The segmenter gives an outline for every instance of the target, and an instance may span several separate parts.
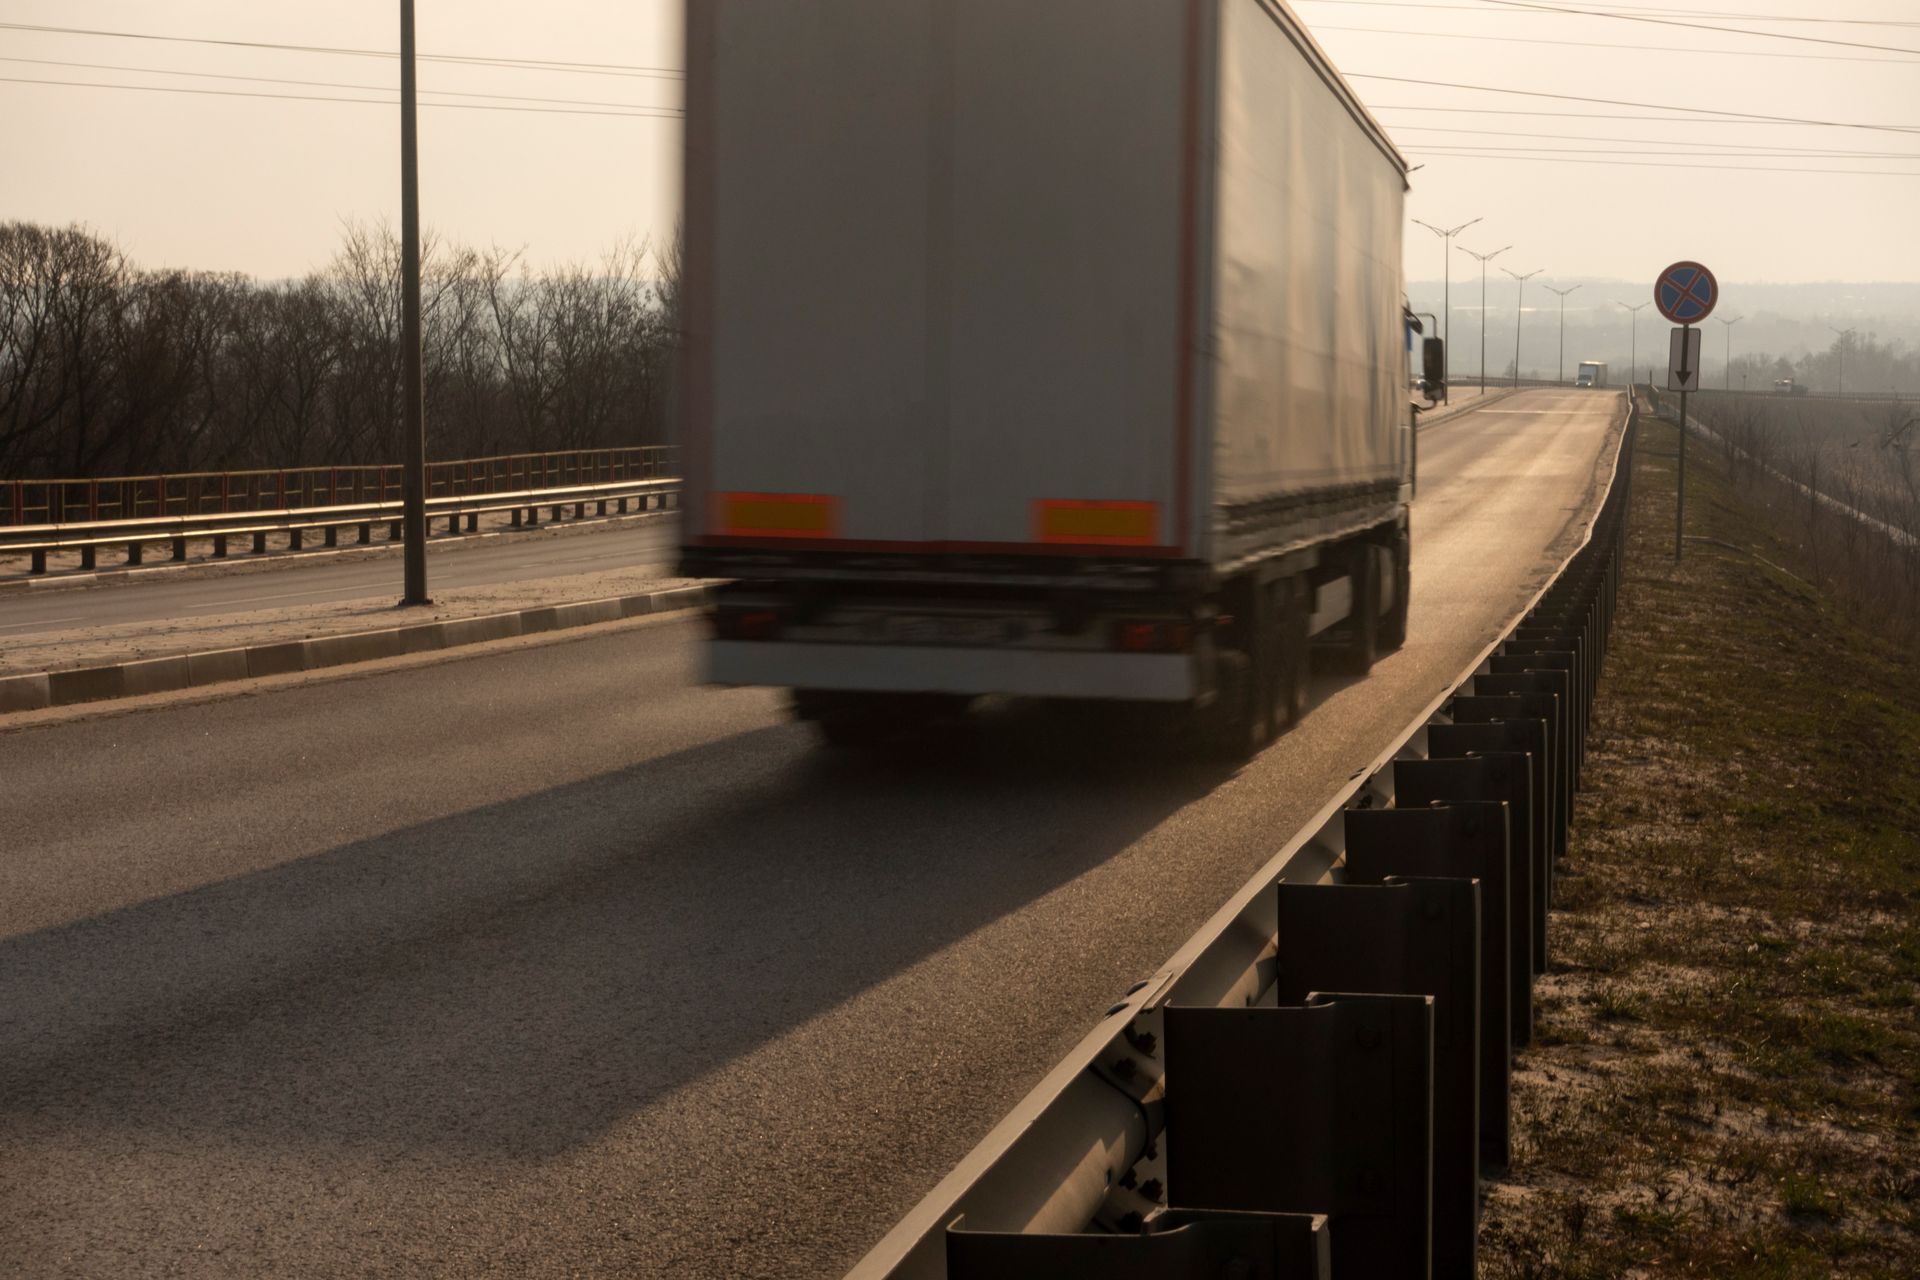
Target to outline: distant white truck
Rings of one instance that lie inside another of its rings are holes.
[[[790,687],[795,711],[837,745],[871,742],[986,694],[1142,701],[1186,708],[1194,725],[1232,752],[1255,747],[1304,710],[1309,638],[1324,631],[1360,671],[1407,634],[1413,444],[1408,393],[1413,330],[1401,279],[1406,161],[1286,7],[1253,0],[1126,5],[930,0],[784,0],[777,4],[688,5],[683,571],[718,579],[706,673],[716,683]],[[1446,369],[1435,338],[1419,350],[1436,392]]]
[[[1576,384],[1576,388],[1598,388],[1607,386],[1608,366],[1605,362],[1591,361],[1584,361],[1579,364]]]

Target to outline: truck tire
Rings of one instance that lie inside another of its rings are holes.
[[[1410,532],[1402,528],[1391,544],[1392,566],[1394,577],[1394,603],[1382,618],[1378,640],[1385,651],[1394,651],[1402,647],[1407,639],[1410,602]]]
[[[1199,745],[1205,754],[1224,760],[1240,762],[1256,753],[1265,743],[1270,719],[1260,704],[1263,694],[1253,658],[1241,649],[1220,649],[1216,661],[1216,694],[1213,702],[1201,710],[1198,717]]]
[[[1364,543],[1355,548],[1351,573],[1352,601],[1345,646],[1342,651],[1343,665],[1349,675],[1364,675],[1369,672],[1380,653],[1382,611],[1379,573],[1373,543]]]
[[[1280,670],[1277,686],[1278,699],[1274,715],[1276,727],[1290,728],[1298,724],[1306,713],[1310,691],[1311,670],[1310,611],[1310,589],[1304,577],[1293,577],[1278,585],[1282,606],[1279,612]]]

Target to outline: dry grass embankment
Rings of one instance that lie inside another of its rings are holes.
[[[1515,1170],[1492,1186],[1483,1233],[1484,1275],[1519,1277],[1920,1275],[1920,667],[1915,654],[1864,631],[1815,589],[1760,560],[1712,545],[1689,544],[1683,565],[1672,561],[1675,428],[1643,417],[1628,558],[1611,652],[1597,701],[1587,773],[1553,918],[1555,969],[1541,981],[1537,1040],[1517,1064]],[[1689,456],[1689,529],[1790,565],[1796,548],[1729,483],[1719,454],[1698,448]]]

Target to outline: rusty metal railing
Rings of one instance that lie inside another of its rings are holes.
[[[400,500],[403,469],[398,464],[192,472],[142,476],[0,480],[0,528],[22,526],[359,505]],[[619,448],[518,454],[428,463],[428,497],[450,498],[667,478],[677,475],[677,448],[668,444]]]

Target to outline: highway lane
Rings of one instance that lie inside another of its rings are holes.
[[[0,594],[0,640],[73,627],[130,626],[208,614],[230,614],[255,609],[396,597],[402,566],[398,556],[330,558],[318,553],[311,557],[289,556],[277,561],[274,569],[215,576],[180,576],[158,569],[149,577],[118,581],[100,588]],[[672,516],[575,532],[483,539],[462,546],[456,539],[430,544],[429,577],[433,589],[481,586],[651,565],[671,566],[677,558],[678,520]]]
[[[1363,681],[1321,680],[1307,721],[1241,770],[1168,762],[1145,744],[1042,706],[1003,705],[922,746],[876,758],[823,752],[769,692],[696,686],[697,627],[664,621],[415,667],[0,733],[8,806],[0,902],[0,1272],[37,1275],[507,1275],[784,1276],[838,1273],[920,1197],[1136,978],[1150,972],[1472,657],[1569,549],[1595,498],[1595,464],[1619,397],[1530,391],[1423,437],[1411,642]]]

